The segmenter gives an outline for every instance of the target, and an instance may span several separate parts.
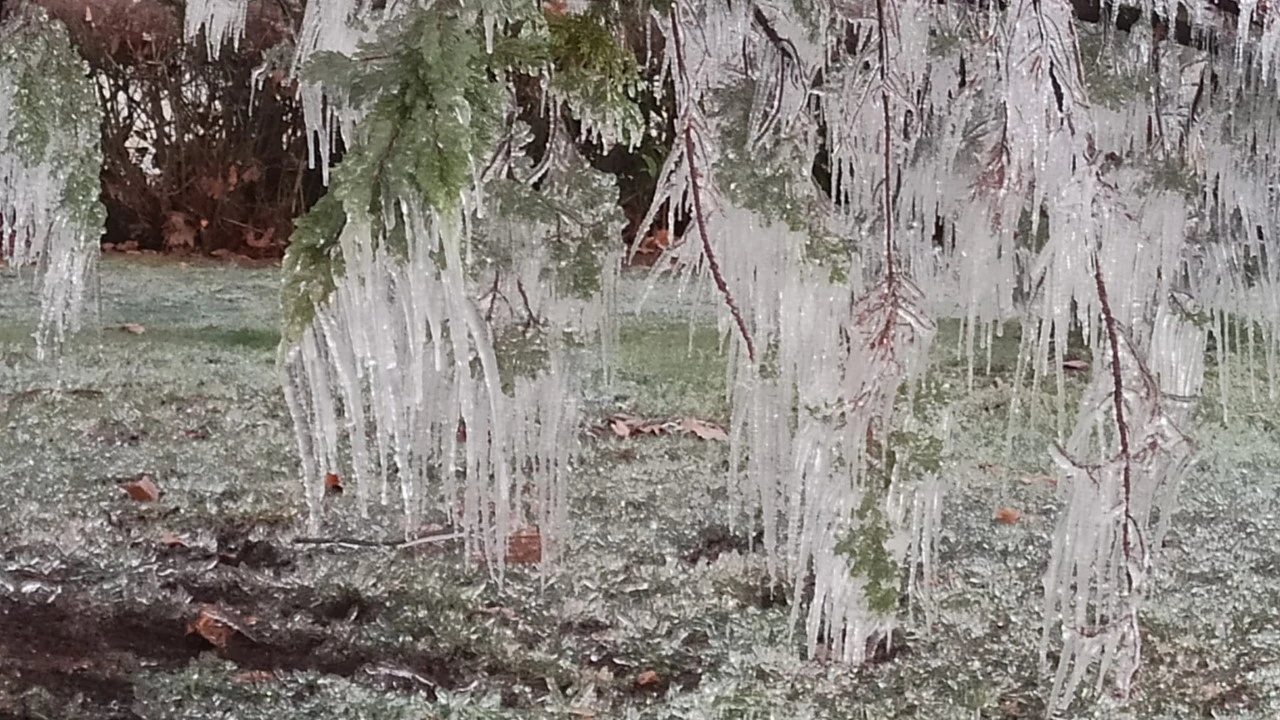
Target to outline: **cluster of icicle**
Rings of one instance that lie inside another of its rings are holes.
[[[550,367],[535,379],[515,376],[513,395],[503,391],[491,330],[474,301],[464,259],[466,236],[459,220],[402,200],[409,242],[407,261],[396,257],[371,236],[371,220],[350,214],[339,243],[346,270],[332,296],[320,307],[300,343],[284,353],[285,389],[300,445],[311,528],[320,527],[325,474],[351,472],[359,511],[366,516],[370,502],[388,503],[396,487],[408,537],[420,530],[424,508],[440,506],[467,539],[469,553],[482,553],[499,577],[504,569],[508,536],[521,527],[539,527],[548,562],[566,521],[564,476],[578,418],[562,357],[552,351]]]
[[[894,619],[873,616],[831,538],[849,530],[865,484],[866,436],[914,421],[893,399],[919,373],[932,336],[930,317],[959,317],[969,363],[1009,319],[1024,326],[1019,381],[1052,379],[1063,399],[1062,358],[1069,331],[1078,327],[1094,346],[1093,381],[1073,423],[1059,404],[1062,513],[1046,575],[1043,656],[1060,649],[1047,711],[1057,712],[1089,677],[1127,693],[1140,658],[1138,612],[1190,445],[1179,428],[1201,391],[1206,338],[1213,335],[1225,388],[1232,347],[1262,352],[1269,369],[1277,367],[1280,257],[1265,246],[1280,225],[1280,206],[1269,191],[1280,178],[1280,108],[1272,80],[1280,68],[1280,22],[1257,1],[1241,2],[1234,18],[1204,3],[1142,2],[1143,17],[1187,18],[1198,33],[1237,42],[1216,58],[1155,37],[1145,21],[1125,33],[1090,28],[1084,43],[1069,0],[1012,0],[1008,3],[848,2],[681,0],[654,16],[675,94],[677,145],[661,170],[658,201],[675,199],[668,209],[701,215],[678,252],[726,297],[725,331],[732,337],[733,477],[745,510],[759,510],[772,564],[799,585],[812,569],[816,592],[805,619],[809,650],[855,662]],[[435,448],[447,455],[454,421],[407,401],[439,388],[444,413],[467,412],[468,436],[483,428],[496,438],[493,454],[467,459],[468,470],[492,468],[491,498],[510,501],[519,489],[497,480],[528,447],[503,430],[492,378],[430,370],[490,359],[486,334],[472,331],[458,282],[429,267],[413,278],[374,255],[354,272],[298,350],[296,385],[310,389],[298,427],[313,479],[346,437],[374,436],[378,467],[419,467]],[[805,184],[819,140],[829,155],[834,197],[820,220],[849,238],[851,278],[838,286],[804,257],[805,238],[731,205],[715,184],[718,159],[789,141],[800,149],[794,187]],[[891,486],[881,509],[892,526],[890,554],[915,578],[929,571],[944,484],[928,477]],[[361,38],[350,22],[363,4],[355,0],[310,2],[297,48],[299,64],[317,50],[353,51]],[[335,88],[303,85],[304,109],[324,159],[333,135],[359,124]],[[715,91],[735,86],[751,93],[747,147],[720,147]],[[355,416],[335,411],[342,384],[364,389],[379,430],[358,430]],[[416,210],[428,246],[463,243],[457,222]],[[394,334],[435,318],[451,328],[444,342]],[[357,319],[392,328],[389,341],[349,342]],[[500,533],[512,522],[499,510],[474,518],[479,535]],[[420,500],[421,487],[399,481],[408,509]],[[389,286],[418,289],[370,298]],[[1277,372],[1268,372],[1267,392],[1275,397]],[[540,418],[543,405],[520,405]],[[888,139],[881,100],[889,105]]]
[[[935,471],[912,476],[899,470],[911,464],[907,452],[901,449],[887,489],[870,487],[885,480],[868,472],[868,465],[880,461],[878,439],[899,428],[945,433],[945,427],[915,427],[908,407],[895,407],[899,389],[922,377],[934,331],[933,323],[919,311],[920,295],[902,280],[870,286],[855,299],[846,284],[832,283],[828,271],[803,259],[804,235],[761,221],[747,210],[729,209],[716,219],[716,248],[722,252],[725,278],[743,292],[736,296],[749,311],[749,327],[758,347],[776,348],[776,354],[761,363],[750,360],[741,341],[731,344],[731,487],[746,511],[757,511],[772,572],[787,580],[793,590],[792,623],[804,622],[808,655],[857,664],[890,634],[898,618],[868,608],[864,579],[851,572],[850,559],[836,547],[858,529],[856,515],[868,493],[874,493],[891,534],[885,547],[896,566],[909,569],[907,587],[928,613],[932,610],[929,593],[934,570],[934,545],[940,525],[944,481]],[[812,573],[813,596],[808,606],[800,601]]]
[[[676,262],[715,286],[726,300],[722,328],[731,341],[728,366],[731,413],[730,482],[738,516],[757,517],[772,572],[793,587],[792,624],[804,624],[808,656],[859,664],[892,634],[897,615],[869,607],[865,578],[851,572],[851,558],[837,547],[860,529],[856,512],[871,493],[888,528],[887,557],[905,572],[908,590],[927,614],[945,483],[936,472],[903,473],[910,459],[902,448],[885,489],[870,486],[886,479],[868,472],[889,433],[902,428],[946,437],[945,422],[924,428],[896,401],[900,390],[921,379],[935,331],[922,295],[906,277],[853,272],[848,282],[833,282],[831,270],[806,258],[807,235],[732,204],[717,187],[714,166],[716,152],[751,152],[752,148],[717,148],[715,142],[721,130],[700,107],[706,92],[726,79],[725,68],[740,67],[744,38],[752,38],[750,62],[761,68],[761,82],[749,113],[749,137],[762,139],[796,121],[807,96],[788,85],[803,76],[794,63],[820,63],[821,49],[803,45],[796,31],[787,57],[757,43],[752,33],[752,7],[711,5],[655,19],[667,38],[665,64],[675,79],[677,146],[662,169],[655,209],[665,200],[702,219],[690,225]],[[883,157],[873,134],[856,173],[872,175]],[[825,220],[843,233],[858,233],[856,223],[835,215]],[[868,266],[884,267],[886,261],[870,248]],[[807,182],[808,167],[793,168],[797,182]],[[842,173],[854,173],[851,159],[841,156]],[[770,19],[790,31],[785,12]],[[800,600],[811,585],[813,598],[806,604]],[[873,182],[864,182],[871,208]]]
[[[659,199],[693,216],[700,194],[707,233],[691,223],[683,261],[726,295],[724,330],[733,340],[733,475],[747,510],[758,509],[772,562],[797,581],[812,569],[817,587],[806,624],[810,654],[822,638],[845,660],[860,660],[870,621],[846,565],[833,557],[829,532],[847,522],[863,491],[858,469],[833,470],[833,459],[856,462],[865,429],[893,417],[892,397],[928,347],[928,316],[960,318],[972,383],[974,356],[1011,319],[1024,326],[1019,385],[1052,377],[1058,387],[1061,483],[1067,510],[1060,519],[1046,576],[1044,651],[1060,650],[1051,678],[1050,714],[1064,707],[1090,675],[1127,695],[1141,657],[1136,618],[1192,445],[1179,429],[1200,396],[1207,338],[1214,334],[1225,387],[1230,347],[1263,354],[1268,368],[1276,367],[1280,258],[1265,245],[1280,226],[1280,206],[1269,193],[1280,174],[1280,155],[1272,150],[1280,124],[1275,88],[1263,81],[1277,69],[1280,23],[1267,14],[1260,39],[1254,35],[1258,4],[1241,3],[1239,50],[1216,60],[1157,40],[1142,22],[1126,33],[1089,28],[1093,45],[1081,42],[1070,1],[1013,0],[1004,11],[962,3],[858,1],[803,11],[785,0],[750,4],[691,0],[657,16],[678,101],[677,135],[692,126],[697,147],[673,151],[661,174]],[[717,193],[713,169],[718,158],[754,150],[772,139],[813,150],[819,137],[830,155],[834,200],[821,221],[842,228],[850,240],[853,272],[847,287],[833,288],[803,259],[803,238],[764,224]],[[894,525],[892,548],[914,577],[927,565],[943,486],[890,491],[884,512]],[[894,351],[877,355],[851,326],[884,293],[892,264],[923,290],[895,333],[873,336]],[[1094,379],[1068,438],[1062,359],[1073,327],[1093,343]],[[711,117],[715,92],[750,77],[749,147],[721,147]],[[869,388],[866,404],[850,405],[843,439],[802,410],[817,401],[848,403]],[[1235,21],[1198,5],[1190,18],[1196,30],[1232,35]],[[1139,83],[1138,90],[1093,103],[1085,75],[1096,76],[1101,90]],[[892,106],[888,148],[881,92]],[[1205,190],[1189,198],[1179,172]],[[821,103],[821,125],[806,110],[816,96]],[[886,224],[884,182],[894,189]],[[1149,8],[1178,18],[1171,3]],[[1268,372],[1268,393],[1276,395],[1276,373]],[[745,358],[749,336],[757,357]]]
[[[14,267],[35,266],[41,311],[36,333],[37,355],[42,359],[58,352],[68,334],[80,329],[86,291],[97,265],[102,228],[87,226],[83,219],[89,213],[73,214],[64,197],[69,182],[80,179],[71,177],[67,158],[81,155],[86,147],[96,147],[99,123],[97,106],[78,108],[40,108],[48,135],[45,147],[21,149],[12,143],[21,135],[14,130],[19,123],[38,124],[42,119],[28,116],[32,108],[20,108],[22,87],[17,78],[25,67],[49,60],[41,54],[55,52],[54,43],[46,38],[36,46],[11,33],[19,23],[35,23],[54,35],[65,32],[41,11],[25,8],[16,13],[0,42],[0,259]],[[57,123],[52,118],[66,118],[69,112],[82,113],[71,122]],[[30,126],[23,135],[31,137]],[[69,92],[71,98],[84,96]]]
[[[192,41],[203,33],[208,57],[215,59],[219,57],[223,46],[229,43],[237,47],[244,34],[249,0],[187,0],[183,9],[184,23],[184,37]]]
[[[617,253],[604,253],[603,288],[594,299],[563,294],[547,273],[554,268],[547,238],[571,227],[581,233],[581,216],[546,222],[503,217],[489,206],[484,178],[478,177],[459,210],[445,213],[402,197],[397,208],[406,225],[407,256],[399,256],[372,232],[376,224],[349,206],[339,243],[343,269],[332,294],[316,310],[315,318],[296,345],[281,350],[285,390],[297,434],[311,530],[323,524],[325,479],[330,472],[352,479],[358,511],[367,516],[372,503],[399,505],[406,539],[422,531],[424,513],[435,507],[465,539],[468,558],[479,557],[499,581],[505,572],[509,537],[518,530],[537,528],[543,565],[553,563],[568,531],[566,480],[580,418],[562,332],[609,339],[611,318],[600,301],[616,293]],[[328,165],[328,149],[336,135],[355,139],[362,111],[345,103],[345,89],[303,83],[302,96],[309,133],[319,144],[313,159]],[[325,51],[353,54],[362,36],[347,23],[356,4],[325,2],[308,6],[296,61],[300,68],[313,53]],[[534,377],[517,371],[503,376],[494,338],[513,328],[539,328],[545,362]],[[560,132],[549,145],[548,159],[526,183],[582,181],[591,173]],[[473,254],[472,239],[480,236],[511,251],[515,267],[477,271],[487,260]],[[497,178],[518,158],[476,158],[477,167],[488,165]],[[389,208],[384,225],[392,229],[396,218]],[[390,10],[380,21],[395,21]]]

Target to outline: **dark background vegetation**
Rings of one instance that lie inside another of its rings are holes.
[[[306,0],[250,0],[244,39],[210,62],[203,38],[187,44],[182,33],[183,0],[34,0],[64,23],[97,78],[104,112],[102,194],[108,217],[103,243],[107,248],[277,258],[286,246],[294,220],[325,193],[318,169],[309,168],[304,124],[295,84],[282,69],[266,73],[255,84],[254,69],[299,29]],[[640,260],[651,259],[668,235],[659,226],[641,231],[638,225],[653,196],[656,172],[675,134],[669,122],[638,149],[580,147],[595,166],[618,177],[621,205],[629,223],[621,239],[630,246],[640,236]],[[1216,52],[1215,33],[1189,26],[1184,7],[1173,21],[1097,0],[1072,0],[1078,20],[1094,23],[1107,17],[1109,25],[1124,33],[1137,23],[1150,23],[1160,39],[1172,34],[1175,42]],[[622,3],[632,10],[617,15],[625,26],[620,35],[640,59],[647,73],[657,66],[644,53],[661,51],[661,42],[648,43],[643,26],[649,16],[639,3]],[[532,125],[543,147],[548,126],[535,109],[541,105],[537,83],[528,83],[519,100],[531,110],[521,116]],[[670,101],[649,93],[638,99],[649,117],[673,117]],[[1212,2],[1227,17],[1239,12],[1234,0]],[[823,157],[815,159],[815,179],[824,182]],[[0,0],[0,19],[15,4],[14,0]],[[678,223],[669,236],[680,237],[684,223]],[[276,64],[286,69],[289,58],[284,55]],[[754,20],[768,23],[759,11]],[[574,130],[572,117],[562,118]]]

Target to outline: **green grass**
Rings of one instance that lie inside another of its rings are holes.
[[[719,337],[714,328],[703,326],[690,327],[689,323],[660,321],[629,323],[621,332],[619,354],[616,365],[617,388],[621,400],[635,412],[652,415],[679,414],[721,419],[727,416],[724,376],[724,361],[719,352]]]
[[[302,507],[294,442],[275,367],[278,277],[275,271],[111,261],[104,264],[101,329],[78,337],[60,368],[35,364],[29,340],[35,307],[25,289],[0,280],[0,475],[0,579],[49,577],[64,593],[52,606],[74,608],[80,624],[65,658],[54,643],[40,646],[48,662],[85,663],[112,623],[89,627],[95,612],[117,624],[136,613],[177,648],[193,604],[216,601],[255,614],[262,645],[298,662],[261,686],[237,680],[254,645],[188,659],[180,653],[127,668],[129,711],[146,720],[177,718],[441,717],[830,718],[1011,718],[1035,716],[1040,690],[1036,654],[1045,555],[1062,499],[1044,483],[1022,480],[1046,470],[1054,423],[1052,398],[1039,395],[1035,422],[1018,423],[1008,449],[1008,381],[1016,360],[1016,326],[993,349],[994,378],[983,375],[984,352],[970,392],[955,323],[941,323],[935,364],[953,411],[935,623],[908,623],[910,652],[884,665],[852,670],[798,660],[787,609],[761,602],[766,569],[760,555],[728,552],[715,562],[690,565],[681,558],[700,548],[707,530],[728,521],[724,446],[679,436],[627,439],[584,437],[572,481],[573,535],[561,566],[547,581],[518,569],[500,590],[455,549],[388,550],[294,547]],[[1280,636],[1272,629],[1280,582],[1274,559],[1280,528],[1280,441],[1268,421],[1275,405],[1249,399],[1243,372],[1232,374],[1232,423],[1220,422],[1212,395],[1195,434],[1203,450],[1155,572],[1156,588],[1144,614],[1146,662],[1130,705],[1079,703],[1073,718],[1280,717]],[[689,415],[723,421],[726,417],[723,361],[709,313],[699,310],[690,336],[690,300],[664,297],[665,285],[641,314],[626,314],[611,388],[585,381],[590,424],[621,408],[660,420]],[[79,696],[11,672],[31,658],[13,653],[0,660],[0,715],[101,718],[104,707],[91,692]],[[457,683],[435,701],[422,683],[381,679],[364,667],[376,659],[406,660],[423,667],[455,668]],[[396,518],[389,510],[363,520],[342,495],[328,500],[327,535],[396,535]],[[281,563],[231,565],[217,559],[227,540],[259,542],[281,554]],[[116,482],[146,472],[165,493],[154,507],[125,499]],[[8,592],[0,581],[0,601],[27,609],[43,607],[43,596]],[[65,675],[85,688],[111,667],[93,664]],[[1007,506],[1024,512],[1014,527],[991,522],[993,510]],[[165,533],[180,533],[195,549],[179,552],[160,543]],[[652,691],[635,684],[647,669],[665,681]],[[284,652],[300,637],[319,643],[297,657]],[[359,613],[326,612],[355,598]],[[118,329],[127,322],[145,326],[140,336]],[[625,281],[628,297],[639,295],[638,283]]]

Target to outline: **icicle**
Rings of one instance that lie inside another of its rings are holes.
[[[0,31],[0,152],[0,260],[14,267],[36,266],[35,281],[42,308],[35,335],[38,358],[43,359],[59,353],[67,336],[80,328],[86,291],[96,270],[105,215],[96,190],[101,169],[101,115],[95,82],[71,44],[65,28],[36,6],[23,6],[14,11]]]
[[[184,39],[191,43],[204,31],[207,53],[209,58],[216,60],[220,55],[222,47],[229,41],[237,51],[244,32],[249,0],[188,0],[183,11],[184,23]]]

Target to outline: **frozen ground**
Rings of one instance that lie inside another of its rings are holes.
[[[980,376],[969,393],[944,331],[936,363],[954,389],[958,420],[942,544],[938,621],[930,628],[911,623],[901,652],[861,670],[798,661],[787,631],[787,593],[772,592],[745,535],[725,529],[724,447],[682,436],[584,440],[574,491],[575,534],[564,565],[546,584],[517,569],[501,592],[450,546],[399,550],[294,545],[301,510],[291,432],[275,375],[276,271],[112,261],[103,268],[103,330],[84,333],[60,369],[38,366],[26,336],[35,324],[35,307],[10,275],[0,286],[0,718],[588,718],[1013,718],[1042,716],[1038,685],[1039,579],[1058,502],[1043,473],[1051,417],[1022,425],[1008,454],[1004,442],[1012,343],[997,346],[992,377]],[[1081,701],[1077,718],[1280,718],[1280,418],[1259,377],[1254,400],[1245,374],[1235,373],[1231,422],[1225,425],[1212,397],[1194,434],[1204,449],[1159,564],[1157,592],[1143,617],[1146,660],[1135,699],[1125,707]],[[590,379],[590,424],[621,408],[649,416],[724,419],[723,374],[710,324],[690,330],[685,310],[664,300],[625,320],[616,384],[605,389]],[[239,615],[245,629],[220,650],[186,629],[204,603]],[[373,537],[337,497],[331,498],[330,535]],[[142,473],[154,478],[164,495],[151,506],[131,501],[117,485]],[[1014,526],[991,520],[1001,506],[1024,513]],[[126,322],[146,327],[142,335],[119,330]]]

